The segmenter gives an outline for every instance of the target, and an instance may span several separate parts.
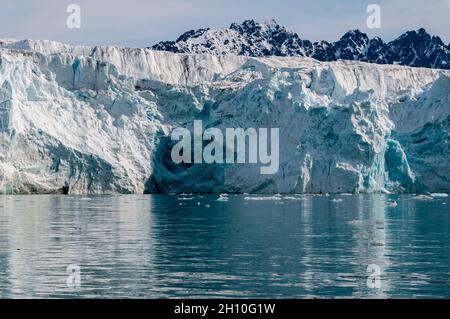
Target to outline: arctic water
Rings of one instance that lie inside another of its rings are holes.
[[[244,195],[130,195],[81,197],[77,196],[44,195],[40,196],[0,196],[0,298],[26,297],[75,298],[85,297],[104,298],[122,297],[129,298],[351,298],[450,298],[450,203],[449,198],[406,195],[333,195],[329,196],[283,195],[278,196]]]

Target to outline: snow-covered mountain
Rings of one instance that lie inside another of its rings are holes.
[[[300,193],[389,192],[450,192],[450,72],[443,70],[405,67],[396,65],[378,65],[352,61],[323,62],[303,57],[249,57],[241,55],[182,54],[144,49],[117,47],[74,47],[50,41],[25,41],[3,40],[0,45],[0,191],[11,193],[49,193],[59,191],[67,183],[73,193],[212,192]],[[261,175],[258,164],[213,164],[175,165],[170,159],[172,129],[181,126],[191,128],[195,119],[202,119],[205,127],[251,127],[280,128],[280,169],[276,175]]]
[[[301,39],[298,34],[287,30],[272,20],[265,23],[259,23],[252,20],[248,20],[240,24],[233,23],[229,28],[217,29],[202,29],[189,31],[180,36],[176,41],[161,42],[153,46],[153,50],[160,50],[178,53],[207,53],[219,55],[232,54],[256,57],[279,56],[298,56],[311,57],[320,61],[354,60],[382,64],[395,64],[418,67],[450,69],[450,44],[446,46],[439,37],[430,35],[422,28],[416,31],[407,32],[395,40],[388,43],[383,42],[379,37],[369,39],[367,35],[357,30],[349,31],[337,41],[332,43],[325,41],[312,43],[311,41]]]
[[[296,33],[290,32],[283,27],[279,25],[273,20],[269,22],[261,24],[252,20],[248,20],[240,24],[234,23],[228,28],[213,30],[208,28],[189,31],[180,36],[176,41],[162,42],[153,46],[153,49],[158,50],[168,51],[176,53],[207,53],[219,55],[230,54],[258,57],[269,56],[310,56],[313,48],[311,42],[301,40]]]

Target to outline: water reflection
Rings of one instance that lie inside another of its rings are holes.
[[[449,211],[444,197],[425,202],[415,200],[410,196],[361,195],[355,196],[290,196],[278,201],[246,201],[243,196],[229,196],[229,201],[216,201],[217,196],[102,196],[85,198],[64,196],[5,196],[0,203],[0,297],[137,297],[154,298],[177,297],[351,297],[374,298],[397,297],[450,297]],[[81,265],[81,289],[68,289],[67,284],[67,265]],[[380,290],[367,287],[367,268],[368,264],[376,264],[382,269]],[[386,205],[387,199],[398,201],[397,208]]]

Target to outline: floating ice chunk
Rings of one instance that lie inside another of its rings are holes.
[[[228,195],[226,194],[220,194],[218,199],[216,200],[219,201],[228,201],[229,199],[228,200]]]
[[[398,205],[396,201],[388,201],[387,200],[386,205],[392,207],[397,207],[397,205]]]
[[[288,196],[284,196],[283,199],[288,200],[296,201],[300,201],[305,199],[304,197],[300,197]]]
[[[341,199],[332,199],[332,202],[336,202],[336,203],[344,201]]]
[[[277,195],[273,196],[263,196],[249,197],[245,197],[244,200],[249,201],[253,200],[254,201],[280,201],[283,199],[279,196],[275,196]]]
[[[179,197],[178,200],[192,200],[195,198],[193,197]]]
[[[434,200],[433,199],[433,197],[425,195],[419,195],[412,198],[415,200],[424,201]]]
[[[448,194],[444,193],[434,193],[430,194],[431,197],[436,198],[443,198],[448,197]]]

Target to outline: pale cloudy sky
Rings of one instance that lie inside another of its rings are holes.
[[[115,44],[140,47],[149,46],[161,40],[172,40],[185,31],[202,27],[222,27],[251,18],[262,21],[274,18],[279,23],[296,32],[304,39],[334,41],[348,30],[357,28],[372,36],[377,35],[386,40],[391,40],[405,31],[425,27],[430,33],[438,35],[448,44],[450,40],[450,0],[291,0],[125,0],[0,0],[0,38],[19,38],[50,39],[74,44],[99,45]],[[382,29],[369,30],[366,25],[367,14],[367,4],[375,3],[381,5]],[[70,29],[66,27],[67,5],[74,3],[81,6],[82,29]]]

